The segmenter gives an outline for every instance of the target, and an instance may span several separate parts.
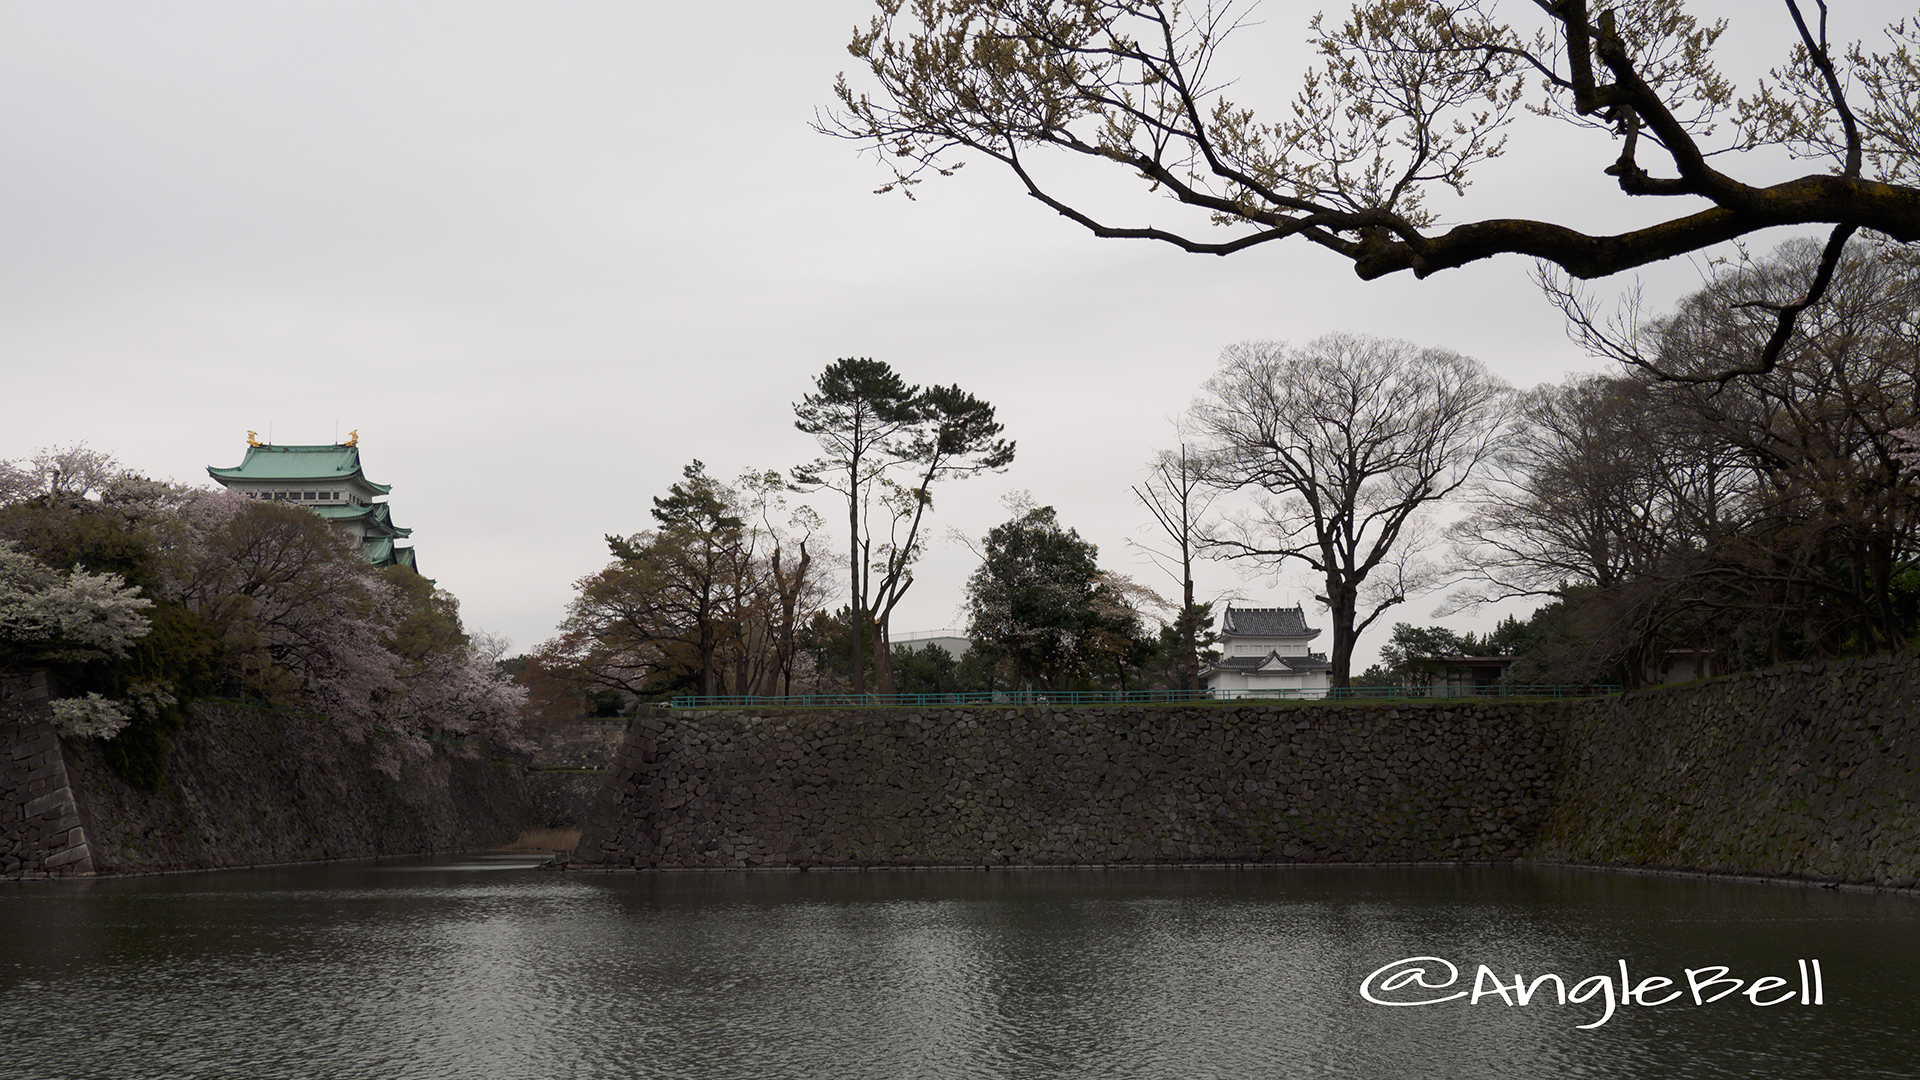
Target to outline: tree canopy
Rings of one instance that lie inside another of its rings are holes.
[[[1519,595],[1551,595],[1564,603],[1557,627],[1580,629],[1592,647],[1587,667],[1613,667],[1630,683],[1670,648],[1707,650],[1738,666],[1900,647],[1920,622],[1920,479],[1904,466],[1901,432],[1920,418],[1920,348],[1913,330],[1920,307],[1920,273],[1904,252],[1855,242],[1836,266],[1826,302],[1799,319],[1774,369],[1729,382],[1661,379],[1640,370],[1624,376],[1588,376],[1526,393],[1519,427],[1478,496],[1475,513],[1455,530],[1471,584],[1457,598],[1468,603]],[[1803,237],[1722,271],[1663,318],[1649,320],[1629,346],[1680,376],[1718,370],[1775,332],[1765,304],[1790,295],[1824,255],[1820,243]]]
[[[537,665],[576,688],[647,699],[675,693],[782,693],[793,678],[798,626],[816,603],[821,585],[807,546],[816,517],[809,510],[796,513],[794,523],[805,532],[794,537],[771,521],[783,483],[779,473],[748,473],[734,486],[710,477],[697,459],[683,470],[683,478],[652,503],[658,529],[606,538],[614,563],[580,580],[559,635],[542,648]]]
[[[106,755],[129,780],[151,787],[163,777],[168,732],[185,721],[185,704],[213,693],[263,700],[290,710],[287,722],[311,734],[304,744],[319,756],[340,742],[381,738],[375,765],[397,773],[402,753],[423,754],[432,736],[481,736],[502,749],[527,750],[517,731],[523,694],[496,669],[497,649],[463,631],[456,600],[407,568],[375,569],[337,529],[304,508],[148,480],[126,470],[109,456],[75,447],[41,453],[28,467],[0,462],[0,670],[47,670],[58,682],[54,719],[66,735],[107,739]]]
[[[1037,507],[992,529],[984,540],[981,564],[967,585],[968,634],[976,649],[1008,660],[1014,686],[1066,689],[1091,676],[1113,674],[1124,687],[1129,672],[1141,665],[1150,649],[1127,583],[1099,569],[1096,546],[1060,524],[1053,507]]]
[[[1317,578],[1333,624],[1331,685],[1347,686],[1356,637],[1387,609],[1433,582],[1419,552],[1422,509],[1462,489],[1505,438],[1508,390],[1477,361],[1455,353],[1358,335],[1336,334],[1294,349],[1266,341],[1229,346],[1194,411],[1195,423],[1212,441],[1205,468],[1209,481],[1222,488],[1255,490],[1259,496],[1258,511],[1209,536],[1208,546],[1224,557],[1305,565]]]
[[[796,428],[818,440],[823,456],[792,471],[795,485],[802,490],[832,489],[845,499],[848,510],[849,607],[855,619],[851,663],[853,690],[864,692],[863,645],[870,648],[881,693],[893,692],[887,634],[890,614],[912,584],[911,568],[923,544],[920,533],[935,482],[1007,468],[1013,458],[1016,444],[1004,439],[992,405],[954,386],[911,386],[885,362],[867,358],[842,358],[829,365],[815,380],[815,389],[795,405]],[[877,536],[875,517],[887,522],[886,535]]]
[[[1284,115],[1266,116],[1228,95],[1236,79],[1217,65],[1227,40],[1251,20],[1253,5],[1224,0],[878,0],[879,12],[848,46],[866,70],[859,82],[840,77],[837,109],[818,126],[869,146],[894,174],[886,189],[902,190],[981,156],[1009,168],[1031,197],[1101,237],[1142,238],[1220,256],[1296,237],[1347,259],[1363,280],[1405,271],[1422,277],[1497,255],[1529,255],[1580,279],[1604,277],[1783,225],[1830,225],[1828,272],[1849,235],[1864,227],[1909,244],[1919,239],[1920,23],[1898,22],[1874,45],[1830,40],[1826,4],[1786,0],[1773,10],[1780,46],[1777,67],[1743,92],[1716,67],[1715,50],[1727,23],[1696,18],[1683,0],[1593,3],[1588,0],[1362,0],[1343,21],[1313,17],[1309,33],[1319,56]],[[1584,166],[1610,176],[1623,198],[1667,203],[1651,223],[1614,234],[1578,222],[1501,216],[1451,222],[1434,205],[1435,192],[1463,192],[1479,169],[1506,153],[1510,125],[1529,113],[1591,131],[1599,145]],[[1125,223],[1094,209],[1093,195],[1054,184],[1037,150],[1100,161],[1197,212],[1195,228]],[[1826,288],[1819,273],[1772,312],[1782,333]],[[1781,149],[1822,166],[1776,183],[1757,180]],[[1781,347],[1769,339],[1763,369]]]

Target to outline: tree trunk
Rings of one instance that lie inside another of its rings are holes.
[[[1333,637],[1328,658],[1332,666],[1329,675],[1329,688],[1344,689],[1350,686],[1352,656],[1356,643],[1354,626],[1356,621],[1357,597],[1353,588],[1342,585],[1330,575],[1327,584],[1327,601],[1332,625]]]
[[[1200,688],[1199,663],[1197,641],[1197,613],[1193,600],[1193,582],[1189,575],[1184,584],[1184,605],[1182,619],[1182,636],[1185,653],[1184,689],[1197,692]]]
[[[849,498],[850,557],[849,561],[850,583],[850,627],[852,631],[851,660],[851,690],[856,694],[864,692],[863,652],[862,641],[865,623],[865,613],[861,587],[862,571],[858,533],[858,498]],[[858,492],[857,477],[852,488]]]
[[[701,663],[701,695],[712,696],[716,694],[716,669],[715,660],[716,644],[709,618],[702,616],[698,640]]]
[[[889,630],[883,621],[873,627],[872,652],[875,692],[879,694],[892,694],[897,692],[894,674],[891,664]]]

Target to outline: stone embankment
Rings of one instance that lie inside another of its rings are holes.
[[[528,768],[527,784],[532,802],[532,824],[539,829],[564,829],[577,827],[588,818],[605,783],[607,769],[623,742],[628,721],[624,718],[604,719],[591,718],[533,724],[527,734],[540,745]]]
[[[1538,859],[1908,886],[1920,883],[1920,655],[1911,652],[1839,663],[1795,665],[1677,688],[1637,693],[1568,710],[1571,719],[1551,813],[1533,854]]]
[[[1192,861],[1492,858],[1518,856],[1544,821],[1556,745],[1552,736],[1494,706],[1348,708],[1264,703],[1256,707],[986,707],[974,709],[668,713],[639,716],[612,769],[604,817],[590,821],[581,854],[590,860],[588,840],[633,865],[1057,864]]]
[[[28,873],[91,873],[95,867],[69,779],[66,760],[48,713],[49,685],[44,671],[25,676],[0,678],[0,878]]]
[[[633,867],[865,866],[1530,859],[1776,875],[1897,885],[1920,881],[1920,674],[1913,655],[1798,667],[1590,701],[1209,704],[1166,706],[650,711],[634,719],[584,831],[577,859],[586,864]]]
[[[0,835],[0,876],[180,870],[476,849],[506,844],[528,825],[531,813],[522,764],[456,746],[437,746],[428,757],[402,756],[397,778],[375,768],[380,746],[344,742],[321,726],[272,709],[202,702],[184,728],[172,735],[165,777],[155,791],[136,789],[113,772],[97,739],[64,743],[55,736],[43,709],[17,708],[0,720]]]

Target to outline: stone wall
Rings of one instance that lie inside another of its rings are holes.
[[[1913,655],[1797,667],[1591,701],[1220,704],[1130,707],[648,711],[633,721],[577,849],[581,863],[633,867],[949,865],[1408,860],[1524,858],[1913,885],[1920,876],[1920,676]]]
[[[1531,710],[1481,703],[1341,706],[1265,703],[1242,706],[991,707],[913,710],[649,712],[635,719],[579,847],[583,862],[633,866],[748,866],[961,865],[1511,858],[1525,854],[1545,820],[1558,754],[1560,722]]]
[[[438,746],[425,758],[404,758],[398,778],[373,767],[382,747],[342,742],[323,726],[271,709],[203,702],[195,706],[189,725],[172,735],[165,778],[154,792],[131,787],[107,764],[101,742],[88,740],[65,744],[57,755],[89,859],[57,865],[52,858],[22,858],[0,870],[8,876],[69,872],[117,872],[177,870],[475,849],[504,844],[529,825],[531,813],[522,765],[459,746]],[[41,749],[22,757],[22,749],[53,737],[50,729],[25,739],[27,724],[14,724],[12,761],[38,759]],[[23,817],[0,823],[0,851],[33,831]],[[8,805],[21,781],[18,766],[5,777]]]
[[[1641,692],[1568,710],[1570,722],[1554,807],[1534,853],[1540,859],[1788,876],[1806,879],[1911,886],[1920,883],[1920,655],[1798,665],[1677,688]]]
[[[538,828],[561,829],[577,827],[590,815],[604,783],[608,768],[624,739],[627,722],[625,718],[588,718],[569,721],[543,722],[531,725],[527,733],[539,746],[528,768],[527,783],[532,801],[532,822]]]
[[[69,779],[66,762],[47,707],[50,689],[45,672],[0,678],[0,878],[27,873],[92,873],[92,857]]]

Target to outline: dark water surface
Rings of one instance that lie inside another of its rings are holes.
[[[1920,902],[1897,895],[1549,869],[1464,867],[593,875],[537,872],[526,859],[487,856],[110,880],[0,883],[0,1077],[838,1078],[981,1077],[1920,1077]],[[1457,966],[1452,986],[1425,990],[1400,966],[1372,980],[1376,998],[1409,1001],[1474,990],[1478,965],[1490,968],[1479,995],[1419,1007],[1372,1004],[1360,992],[1371,972],[1413,956],[1431,985]],[[1550,980],[1524,1005],[1503,1003],[1516,977],[1554,975],[1583,1002],[1559,1003]],[[1620,960],[1650,1001],[1680,990],[1666,1005],[1619,1003]],[[1708,969],[1725,966],[1741,991],[1695,1006],[1685,970],[1695,969],[1703,998],[1732,987]],[[1801,960],[1817,964],[1823,1004],[1801,1004]]]

